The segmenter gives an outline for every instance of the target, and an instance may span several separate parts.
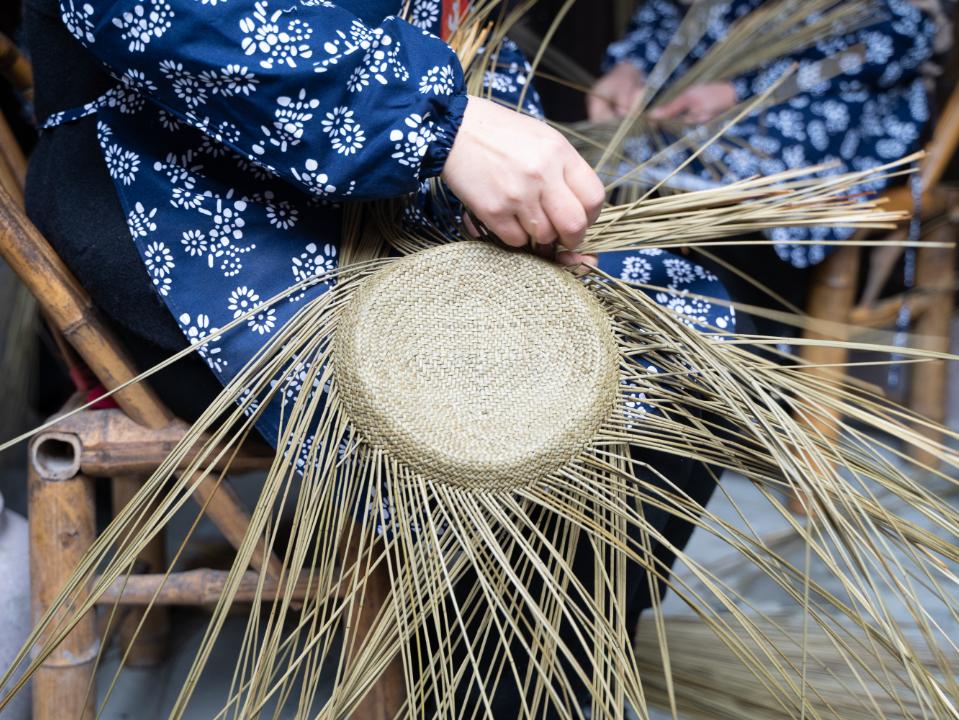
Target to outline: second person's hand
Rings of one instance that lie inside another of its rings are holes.
[[[717,82],[692,87],[686,90],[673,100],[651,111],[649,117],[654,120],[678,119],[690,124],[705,124],[733,107],[736,103],[736,92],[731,82]]]
[[[632,63],[625,61],[618,64],[596,82],[586,97],[588,118],[594,122],[606,122],[623,119],[639,105],[643,98],[645,90],[645,78],[641,70]]]

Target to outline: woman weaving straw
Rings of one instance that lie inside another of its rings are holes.
[[[698,125],[714,120],[737,104],[763,91],[795,63],[798,92],[790,99],[728,129],[726,136],[731,143],[718,164],[698,169],[702,180],[723,182],[810,165],[832,163],[831,173],[874,167],[919,149],[927,131],[932,81],[942,72],[937,63],[952,46],[952,0],[884,0],[867,4],[869,18],[854,30],[825,38],[804,49],[741,75],[695,84],[647,113],[651,121],[677,121]],[[643,98],[647,78],[669,47],[690,3],[686,0],[648,0],[636,11],[625,37],[609,47],[604,62],[605,74],[595,85],[587,100],[589,118],[597,122],[624,118]],[[717,253],[762,282],[776,266],[776,290],[794,305],[802,305],[808,277],[804,270],[822,261],[829,251],[829,242],[850,238],[850,229],[824,226],[778,228],[768,233],[776,246],[720,248]],[[705,34],[672,75],[680,78],[728,34],[733,24],[767,4],[764,0],[738,0],[714,4]],[[862,49],[862,60],[844,60],[838,74],[823,80],[819,63],[825,59],[853,49]],[[733,292],[740,301],[762,303],[763,297],[747,286]],[[881,192],[887,181],[878,180],[869,189]]]
[[[37,111],[44,130],[31,164],[28,211],[107,316],[144,369],[204,337],[296,282],[336,267],[344,203],[401,196],[415,192],[428,178],[439,177],[466,203],[474,217],[508,246],[557,249],[560,262],[580,262],[576,249],[602,206],[605,192],[596,175],[559,134],[540,121],[501,106],[515,103],[526,80],[526,65],[512,44],[501,50],[500,64],[510,69],[490,74],[496,101],[467,95],[460,63],[445,41],[457,19],[449,3],[414,2],[407,22],[397,18],[398,0],[359,0],[328,3],[223,2],[116,0],[29,0],[27,26],[37,77]],[[153,381],[164,399],[180,417],[193,420],[289,317],[325,289],[319,286],[266,310]],[[677,286],[710,297],[723,297],[722,289],[711,275],[676,256],[647,253],[641,262],[655,265],[656,284]],[[705,504],[713,483],[703,467],[691,461],[662,458],[661,470]],[[649,603],[647,582],[632,577],[629,612],[634,621]],[[712,326],[732,327],[729,309],[714,304],[701,319]],[[278,409],[258,423],[267,440],[277,442]],[[692,528],[687,522],[671,521],[669,535],[681,547]],[[613,253],[602,260],[617,275],[628,255]],[[501,709],[517,707],[508,687],[498,694]],[[531,91],[524,107],[528,115],[539,115],[538,97]]]
[[[394,655],[404,662],[409,717],[623,717],[625,706],[645,704],[630,641],[641,611],[658,603],[671,571],[714,488],[710,462],[774,485],[828,476],[841,494],[816,438],[796,453],[797,430],[779,403],[806,400],[805,376],[776,376],[726,339],[734,324],[721,283],[701,266],[636,238],[669,241],[667,227],[689,242],[730,234],[745,222],[736,207],[750,200],[749,222],[763,228],[786,211],[800,223],[819,223],[833,209],[853,226],[900,219],[842,196],[867,176],[851,175],[833,188],[770,178],[670,205],[604,209],[604,186],[561,136],[542,124],[527,65],[511,42],[495,43],[495,66],[481,76],[445,42],[466,12],[460,3],[413,0],[400,20],[397,0],[286,3],[234,0],[29,0],[28,28],[37,72],[37,110],[45,129],[31,169],[28,202],[33,216],[144,366],[193,344],[199,359],[153,381],[174,412],[197,421],[193,440],[180,444],[115,523],[117,545],[98,544],[79,573],[96,573],[94,594],[126,572],[126,555],[162,523],[163,510],[187,497],[216,443],[213,428],[229,412],[223,444],[240,443],[250,422],[280,451],[231,574],[247,570],[251,549],[265,537],[276,543],[271,509],[283,505],[297,472],[304,480],[283,561],[291,579],[306,571],[324,579],[294,619],[285,599],[273,603],[267,628],[252,616],[224,714],[259,718],[270,701],[297,703],[297,717],[345,718]],[[356,640],[337,588],[362,596],[361,564],[337,566],[343,529],[354,519],[368,546],[366,562],[388,564],[394,589],[360,655],[337,659],[331,637],[339,630],[346,648]],[[468,228],[571,264],[598,253],[598,273],[581,279],[527,253],[508,253],[488,242],[460,242],[450,192],[469,209]],[[843,458],[902,497],[919,494],[903,477],[852,451]],[[183,717],[210,654],[200,651],[170,717]],[[936,673],[910,665],[918,689],[942,705]],[[648,297],[614,280],[629,266],[659,290]],[[849,511],[870,528],[890,517],[860,498]],[[204,648],[215,642],[232,600],[225,596],[214,610]],[[330,699],[315,698],[321,671],[338,672]],[[384,200],[417,194],[400,223]],[[936,497],[922,495],[929,517],[953,518]],[[360,253],[381,235],[393,253]],[[356,232],[364,212],[376,238]],[[726,430],[731,419],[743,422],[735,437]],[[206,449],[185,458],[192,441]]]

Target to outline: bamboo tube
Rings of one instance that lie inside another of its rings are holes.
[[[923,348],[930,350],[948,352],[950,347],[951,325],[954,308],[956,250],[954,245],[946,248],[925,248],[918,252],[916,282],[918,288],[929,292],[929,302],[922,313],[916,316],[916,332],[924,339]],[[915,412],[938,423],[944,422],[946,415],[947,391],[947,365],[943,360],[917,365],[913,370],[910,392],[910,406]],[[954,242],[957,228],[950,222],[944,222],[934,231],[936,240]],[[916,448],[912,454],[917,461],[932,467],[938,466],[939,459],[927,451]],[[937,430],[928,428],[923,431],[929,438],[937,442],[942,440],[942,434]]]
[[[872,306],[860,305],[853,309],[849,316],[849,324],[857,327],[874,328],[880,328],[887,327],[894,323],[904,306],[908,307],[910,317],[918,317],[926,312],[938,299],[932,295],[924,294],[917,294],[905,298],[900,295],[881,301]]]
[[[0,33],[0,73],[6,77],[27,102],[33,103],[34,81],[32,68],[29,62],[7,35]]]
[[[83,412],[61,419],[54,428],[53,441],[70,443],[75,448],[75,456],[60,459],[76,466],[73,472],[81,471],[92,476],[112,477],[152,472],[167,456],[188,430],[188,424],[177,420],[162,428],[154,430],[136,424],[120,410],[106,409]],[[238,455],[228,462],[232,471],[241,472],[263,469],[269,466],[275,456],[273,450],[264,444],[250,444]],[[37,440],[32,451],[43,463],[55,462],[58,456],[57,446],[44,444],[42,440]],[[194,452],[180,464],[185,467],[195,456]],[[217,467],[221,468],[228,460],[224,459]]]
[[[49,317],[107,389],[114,389],[136,376],[136,368],[119,348],[119,344],[99,319],[89,297],[46,241],[18,208],[14,200],[6,190],[0,187],[0,253],[40,303]],[[161,429],[174,419],[147,385],[140,383],[123,389],[115,395],[116,401],[133,420],[148,427]]]
[[[139,472],[148,474],[160,465],[185,432],[186,426],[180,420],[156,431],[138,426],[117,409],[84,412],[64,418],[52,429],[38,436],[30,446],[31,462],[51,478],[66,479],[80,472],[110,477]],[[249,523],[249,516],[233,489],[225,480],[218,483],[214,475],[208,475],[197,486],[195,498],[205,510],[207,516],[235,548],[241,543]],[[256,548],[250,565],[256,569],[267,566],[273,579],[279,578],[281,563],[275,556],[265,557],[262,549]],[[248,459],[245,466],[241,455],[231,465],[231,469],[263,469],[272,459],[272,454],[264,447],[264,454]],[[189,464],[185,458],[180,465]]]
[[[33,620],[39,620],[55,600],[76,566],[93,542],[95,534],[93,487],[90,478],[80,475],[61,480],[42,477],[31,463],[29,473],[30,563]],[[92,681],[99,644],[97,639],[94,614],[88,611],[79,621],[75,628],[45,660],[33,677],[33,720],[61,720],[67,711],[80,720],[93,720],[95,699],[88,689]],[[60,610],[58,617],[70,618],[74,613],[68,604]]]
[[[17,177],[8,159],[4,150],[4,142],[3,138],[5,121],[0,115],[0,186],[7,190],[11,195],[17,204],[22,207],[24,203],[24,197],[21,182]]]
[[[27,163],[26,158],[6,119],[0,114],[0,160],[3,186],[16,198],[20,200],[22,205],[23,195],[26,179]]]
[[[816,268],[807,305],[807,313],[813,321],[822,321],[827,327],[846,328],[855,301],[861,255],[860,248],[852,245],[839,247],[825,262]],[[841,375],[834,369],[848,362],[849,350],[840,343],[832,346],[826,344],[802,346],[799,353],[803,361],[811,365],[808,372],[837,380]],[[828,409],[815,418],[809,418],[812,429],[830,442],[834,442],[839,438],[842,416],[836,409]],[[811,329],[804,332],[804,339],[831,339],[843,341],[848,339],[845,335],[841,337]],[[806,515],[805,498],[792,494],[789,498],[790,509],[800,515]]]
[[[860,260],[860,250],[857,246],[846,245],[837,249],[824,263],[817,267],[812,285],[815,291],[811,293],[807,309],[808,316],[816,320],[823,320],[830,327],[837,328],[845,326],[854,303]],[[846,362],[849,350],[839,346],[815,345],[802,348],[801,357],[811,365],[834,367]],[[838,430],[836,417],[834,422],[823,422],[818,428],[828,439],[835,440]],[[805,334],[807,338],[842,340],[846,338],[820,332],[810,331]],[[813,368],[809,372],[836,377],[835,371],[830,369],[824,371]]]
[[[129,649],[125,664],[132,667],[154,667],[163,662],[167,653],[170,629],[169,609],[161,606],[155,606],[145,610],[141,609],[130,610],[120,621],[119,636],[121,651]],[[162,572],[166,568],[164,541],[165,533],[161,530],[139,554],[135,570],[137,574]],[[138,476],[124,476],[111,479],[114,516],[128,504],[147,478]]]
[[[205,514],[214,524],[234,548],[239,548],[244,541],[250,522],[249,516],[243,508],[240,500],[231,486],[225,480],[220,483],[205,481],[198,484],[194,493],[195,500],[205,508]],[[278,557],[258,545],[253,549],[249,565],[256,570],[264,569],[271,580],[278,581],[282,575],[283,564]]]
[[[405,702],[405,687],[403,665],[397,653],[356,708],[353,715],[354,718],[396,717]],[[387,603],[391,587],[388,569],[385,563],[377,568],[372,569],[363,594],[354,598],[353,609],[354,627],[360,630],[368,630],[373,627],[382,609]],[[348,531],[349,537],[344,565],[350,567],[357,561],[359,552],[357,541],[360,534],[352,526]],[[358,642],[351,645],[350,651],[351,660],[357,659],[365,646],[366,637],[357,637]]]
[[[921,171],[921,181],[923,190],[927,192],[932,188],[937,185],[959,146],[959,85],[952,92],[947,102],[940,112],[936,124],[936,128],[932,138],[927,148],[928,154]]]
[[[230,572],[206,569],[197,569],[183,572],[172,573],[168,576],[161,574],[146,574],[123,577],[111,584],[97,602],[101,604],[114,604],[144,606],[152,603],[183,606],[210,605],[219,602]],[[262,590],[258,589],[260,578],[256,571],[247,571],[242,578],[235,600],[243,603],[272,601],[283,595],[275,579],[266,577]],[[312,590],[316,590],[316,580],[310,585],[307,571],[298,580],[292,598],[302,601]]]

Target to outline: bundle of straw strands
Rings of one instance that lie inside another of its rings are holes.
[[[780,364],[750,349],[778,342],[696,324],[653,300],[649,293],[595,270],[573,273],[526,253],[508,252],[491,242],[403,228],[393,203],[348,207],[338,269],[297,284],[199,342],[193,352],[270,306],[321,282],[329,286],[266,342],[98,539],[36,628],[0,688],[20,669],[33,672],[82,615],[133,572],[138,554],[188,503],[205,477],[222,483],[229,462],[270,402],[284,409],[276,456],[198,650],[168,717],[185,719],[255,555],[275,553],[281,562],[276,600],[265,596],[266,570],[261,571],[231,683],[218,718],[262,718],[290,709],[299,718],[347,718],[392,661],[402,664],[406,695],[399,717],[490,718],[492,697],[508,681],[525,690],[516,717],[623,718],[628,705],[645,717],[652,700],[725,717],[731,698],[697,691],[695,657],[723,644],[757,683],[740,682],[730,693],[769,693],[784,717],[819,718],[839,700],[807,683],[820,670],[825,637],[836,650],[825,667],[866,702],[878,685],[889,699],[873,702],[874,718],[958,718],[954,639],[932,617],[958,618],[959,512],[915,475],[920,470],[954,486],[959,454],[918,431],[933,425],[862,387],[809,369],[793,358]],[[863,180],[905,172],[915,157],[872,171],[814,180],[811,169],[671,198],[646,197],[605,210],[583,247],[593,253],[703,246],[785,223],[888,228],[904,217],[853,197]],[[737,472],[752,482],[804,541],[808,564],[793,564],[761,537],[705,509],[685,488],[642,460],[653,450]],[[727,577],[673,547],[686,572],[671,576],[658,548],[671,542],[656,513],[687,521],[727,546],[784,592],[808,620],[802,634],[788,634],[749,611]],[[716,640],[695,648],[675,622],[667,622],[656,592],[637,647],[622,612],[630,565],[643,567],[652,586],[667,585]],[[507,30],[532,2],[507,12],[490,0],[480,3],[453,40],[476,86]],[[366,637],[359,637],[354,622],[373,570],[388,570],[392,590]],[[837,414],[853,419],[837,441],[818,434],[815,422]],[[801,525],[782,504],[783,489],[804,497],[809,518]],[[917,466],[907,453],[910,445],[941,458],[942,469]],[[885,496],[922,514],[922,527],[878,500]],[[952,360],[949,354],[896,348],[907,360]],[[592,579],[571,572],[580,552],[592,562]],[[888,610],[894,598],[911,618],[909,632]],[[830,570],[828,583],[809,576],[812,561]],[[295,587],[310,588],[300,607],[289,600]],[[333,692],[320,697],[321,678],[333,674]],[[890,352],[890,346],[858,344],[864,351]],[[186,552],[189,533],[171,562]]]
[[[644,99],[623,122],[579,123],[557,126],[601,173],[614,177],[621,173],[622,167],[637,163],[632,149],[640,137],[648,146],[644,153],[651,155],[643,165],[677,163],[702,144],[713,131],[724,126],[743,109],[738,106],[704,127],[687,125],[680,120],[650,120],[648,112],[666,104],[691,87],[730,80],[763,67],[830,37],[840,36],[872,22],[880,11],[872,0],[775,0],[764,3],[732,24],[727,34],[709,47],[705,54],[683,72],[676,74],[690,50],[702,40],[711,15],[724,4],[719,0],[705,0],[692,3],[674,38],[646,80]],[[540,71],[539,76],[589,94],[596,79],[561,53],[544,48],[539,58],[547,71]],[[750,114],[757,115],[767,107],[784,102],[801,90],[798,81],[788,75],[759,103],[749,103]],[[816,74],[821,82],[837,75],[844,63],[865,53],[866,48],[858,46],[820,62]],[[734,144],[716,139],[713,153],[697,158],[716,179],[723,177],[722,151],[736,148]],[[621,177],[612,187],[624,186],[624,198],[636,184],[651,184],[636,171],[630,173],[629,184]],[[536,47],[540,41],[522,25],[519,34],[526,47]],[[676,180],[659,188],[661,192],[677,191]],[[546,37],[550,37],[565,14],[561,11]]]
[[[723,628],[720,621],[713,627],[696,617],[671,617],[665,621],[665,636],[671,661],[667,679],[661,660],[661,644],[654,624],[642,624],[635,645],[650,705],[676,711],[689,720],[773,720],[796,715],[805,703],[807,717],[822,720],[871,720],[877,717],[923,717],[923,707],[912,692],[908,681],[899,674],[896,658],[888,652],[863,653],[856,647],[861,640],[855,631],[840,627],[843,632],[830,634],[816,624],[807,627],[791,618],[765,618],[757,623],[760,635],[751,635],[738,628]],[[781,674],[760,676],[741,659],[744,654],[762,654],[774,647],[774,662],[785,668]],[[943,675],[959,661],[954,653],[948,660],[926,651],[919,660],[948,685],[956,680]]]

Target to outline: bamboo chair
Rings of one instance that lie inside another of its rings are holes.
[[[122,508],[188,429],[187,424],[176,419],[147,385],[136,383],[114,394],[118,409],[87,410],[59,422],[33,439],[28,460],[31,592],[33,617],[39,619],[59,592],[96,536],[94,485],[98,478],[110,480],[115,512]],[[0,114],[0,253],[35,297],[53,331],[65,339],[65,352],[74,354],[108,391],[119,387],[137,374],[127,355],[101,319],[86,292],[23,212],[23,194],[26,160],[5,119]],[[160,535],[140,555],[136,574],[108,590],[99,603],[120,605],[126,612],[117,632],[125,647],[132,642],[128,665],[151,666],[163,660],[169,624],[166,605],[210,605],[218,600],[228,573],[207,569],[165,574],[164,540]],[[93,720],[96,694],[88,692],[101,639],[93,612],[83,619],[33,676],[33,720],[61,720],[66,717]],[[250,516],[228,483],[209,478],[193,496],[205,509],[205,514],[235,548],[243,539]],[[374,720],[393,717],[405,699],[402,669],[398,661],[389,668],[360,705],[353,717]],[[237,596],[238,601],[253,600],[260,572],[266,574],[264,600],[278,597],[279,558],[257,551]],[[385,568],[370,579],[363,602],[355,611],[361,637],[372,623],[390,590]],[[23,78],[29,78],[29,65],[6,38],[0,36],[0,72],[17,71],[10,80],[23,91]],[[264,446],[247,448],[230,465],[237,471],[265,469],[273,459],[273,450]],[[135,640],[133,633],[154,595],[156,604]],[[292,601],[302,600],[313,588],[300,581]],[[82,395],[73,396],[59,415],[82,404]]]
[[[945,352],[949,350],[956,289],[956,227],[959,217],[954,210],[959,200],[959,191],[942,184],[942,178],[959,145],[959,89],[957,85],[940,113],[920,171],[921,216],[928,241],[950,244],[942,248],[920,248],[916,254],[915,286],[912,291],[880,300],[880,293],[903,254],[903,248],[891,245],[873,251],[863,291],[858,291],[863,254],[861,246],[843,245],[816,268],[812,278],[806,310],[810,317],[824,322],[822,326],[804,333],[805,338],[846,340],[848,333],[834,329],[840,324],[846,327],[879,328],[891,326],[904,308],[908,308],[916,337],[911,344],[916,347]],[[922,416],[940,423],[945,420],[947,408],[947,367],[944,361],[913,364],[908,402],[911,408]],[[846,348],[805,346],[799,353],[810,364],[824,366],[809,371],[836,378],[836,365],[846,363],[850,352]],[[911,211],[914,204],[909,186],[900,186],[885,193],[888,208]],[[838,417],[832,416],[815,423],[816,428],[831,440],[838,436]],[[915,451],[916,459],[930,466],[937,464],[935,458],[921,451]],[[925,427],[923,431],[932,439],[941,440],[941,433]],[[890,239],[905,239],[907,230],[901,227]]]

